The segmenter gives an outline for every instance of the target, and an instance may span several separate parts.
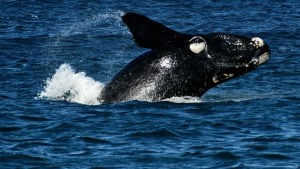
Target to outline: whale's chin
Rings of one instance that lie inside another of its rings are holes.
[[[258,57],[258,61],[257,65],[260,65],[265,63],[269,60],[270,54],[271,53],[268,52],[264,53]]]

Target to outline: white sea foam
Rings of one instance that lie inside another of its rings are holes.
[[[165,101],[177,103],[199,103],[204,102],[198,97],[191,97],[188,96],[184,97],[174,97],[162,100]]]
[[[80,72],[76,73],[69,64],[63,64],[56,70],[55,74],[51,78],[47,79],[46,83],[42,92],[38,94],[38,98],[42,99],[41,98],[53,100],[64,100],[68,101],[82,104],[93,105],[100,104],[97,98],[104,87],[103,83],[96,81],[90,77],[86,76],[85,72]]]

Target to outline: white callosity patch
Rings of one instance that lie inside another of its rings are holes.
[[[233,42],[232,43],[231,39],[225,39],[227,44],[237,46],[241,46],[244,44],[238,39],[237,41]],[[231,50],[229,48],[226,50]]]
[[[252,44],[258,48],[259,47],[265,46],[264,45],[264,41],[260,38],[258,37],[254,37],[250,40],[252,40]]]
[[[100,104],[97,98],[98,98],[104,86],[102,83],[98,82],[91,78],[86,76],[84,72],[75,73],[69,64],[62,64],[52,77],[46,81],[46,84],[43,91],[37,97],[41,99],[41,98],[57,100],[66,100],[72,102],[90,105]]]
[[[239,40],[238,39],[235,43],[235,46],[242,46],[244,44]]]
[[[198,54],[204,50],[206,49],[206,42],[203,38],[199,36],[197,36],[193,37],[193,38],[189,40],[190,44],[189,47],[192,52],[196,54]]]
[[[213,83],[218,83],[219,81],[220,80],[216,77],[218,76],[214,76],[212,79]]]
[[[200,42],[202,43],[194,43],[190,44],[190,47],[189,47],[192,52],[196,54],[198,54],[204,50],[206,46],[205,42]]]
[[[213,83],[217,83],[223,80],[225,80],[229,78],[234,77],[234,74],[223,74],[223,76],[221,76],[215,75],[212,79]]]
[[[259,58],[255,58],[251,61],[254,63],[258,65],[260,65],[268,61],[269,59],[269,53],[267,52],[259,56]],[[252,40],[252,42],[250,44],[254,45],[256,48],[263,47],[265,45],[263,40],[261,38],[257,37],[253,37]]]

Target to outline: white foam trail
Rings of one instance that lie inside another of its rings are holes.
[[[49,79],[47,80],[43,91],[39,95],[38,93],[38,98],[42,99],[59,100],[64,100],[77,103],[91,105],[101,104],[97,99],[99,96],[105,84],[100,83],[89,77],[83,72],[76,73],[69,64],[62,64],[56,71],[54,75]]]
[[[198,97],[191,97],[187,96],[185,97],[174,97],[167,99],[162,100],[165,101],[176,103],[202,103],[203,101]]]

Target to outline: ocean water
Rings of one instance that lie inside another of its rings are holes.
[[[133,0],[129,1],[115,0],[94,2],[77,0],[55,1],[44,1],[26,0],[22,1],[0,0],[0,7],[0,135],[0,168],[186,168],[282,168],[295,169],[300,168],[300,44],[300,2],[295,0],[277,1],[226,1],[207,0],[195,2],[178,0],[170,1],[141,1]],[[223,32],[243,35],[251,37],[259,36],[269,44],[272,53],[269,62],[245,75],[213,88],[201,98],[175,98],[155,103],[140,101],[134,101],[112,104],[101,104],[96,99],[105,84],[124,66],[135,57],[147,51],[135,45],[128,30],[119,17],[126,12],[136,12],[147,16],[166,25],[171,28],[186,33],[202,33]]]

